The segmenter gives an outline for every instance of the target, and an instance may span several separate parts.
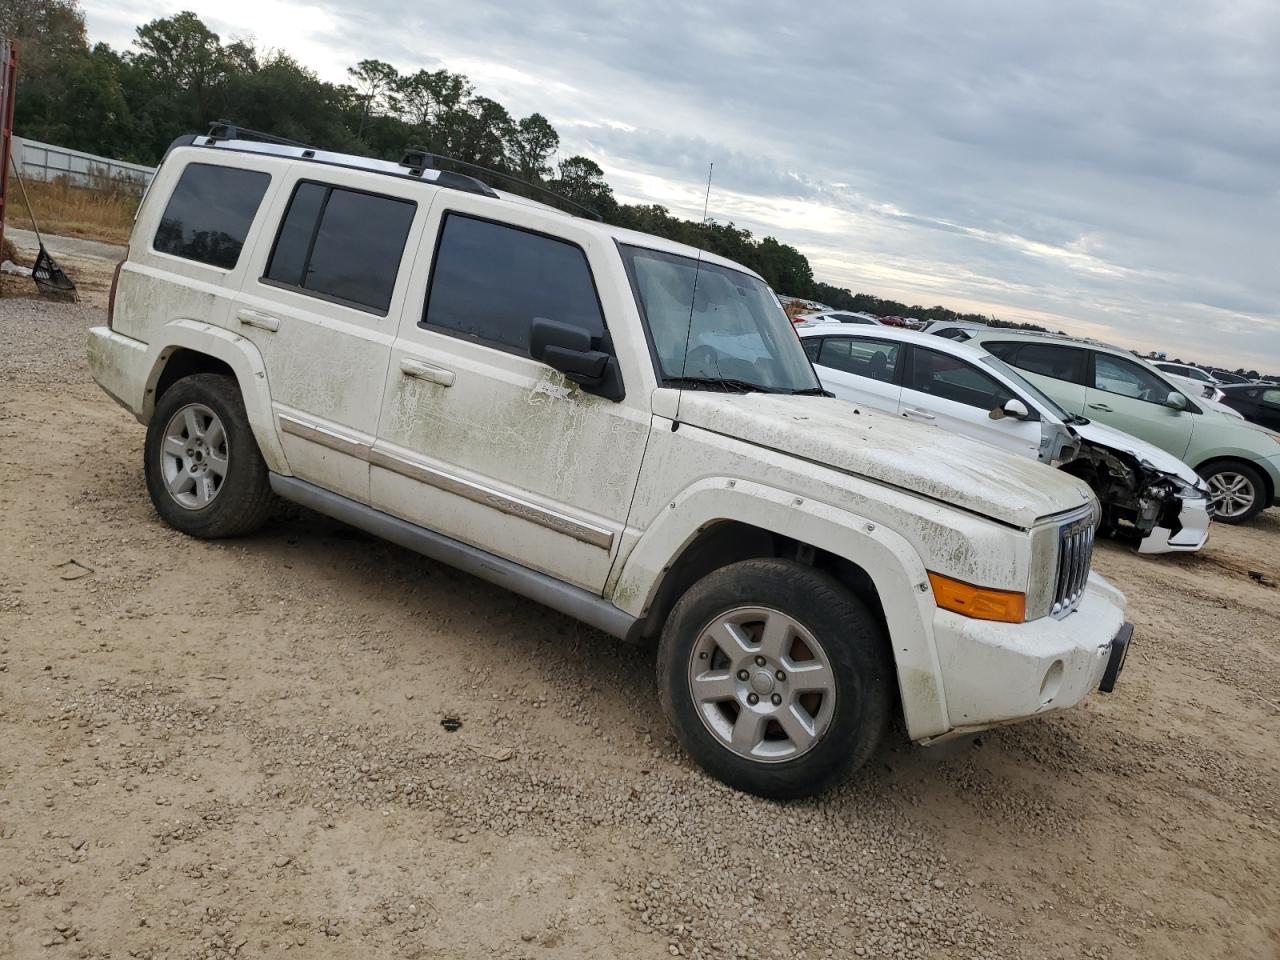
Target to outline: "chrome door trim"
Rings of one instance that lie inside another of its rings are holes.
[[[278,418],[282,432],[298,437],[366,461],[372,444],[350,435],[280,412]]]
[[[371,464],[428,484],[445,491],[523,519],[608,551],[613,546],[614,532],[606,528],[574,518],[430,466],[424,463],[389,452],[379,444],[374,444],[367,454]]]

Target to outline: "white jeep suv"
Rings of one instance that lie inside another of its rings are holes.
[[[147,426],[144,471],[154,507],[171,526],[198,537],[243,536],[264,523],[278,495],[505,586],[622,639],[658,642],[658,685],[667,715],[687,751],[719,779],[774,798],[814,793],[864,762],[899,711],[911,739],[928,741],[1069,706],[1116,681],[1130,636],[1122,595],[1089,570],[1099,504],[1081,481],[1014,455],[975,454],[973,442],[858,409],[825,395],[776,297],[758,276],[731,261],[662,239],[606,226],[432,168],[417,154],[399,164],[250,139],[229,128],[174,143],[142,203],[105,326],[91,330],[88,355],[96,382]]]

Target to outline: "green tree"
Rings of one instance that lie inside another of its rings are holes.
[[[361,136],[369,116],[380,106],[395,112],[394,98],[400,79],[399,73],[391,64],[375,59],[361,60],[355,67],[348,68],[347,73],[353,80],[358,99],[362,103],[356,135]]]

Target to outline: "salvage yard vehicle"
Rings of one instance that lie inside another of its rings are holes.
[[[1116,530],[1122,522],[1138,532],[1140,553],[1190,552],[1200,549],[1208,539],[1210,520],[1209,490],[1194,470],[1161,449],[1128,434],[1065,411],[1012,368],[980,347],[913,331],[832,329],[828,326],[801,325],[795,328],[824,386],[838,397],[986,442],[1064,470],[1088,482],[1103,505],[1103,528]]]
[[[1186,397],[1163,373],[1123,348],[1051,335],[992,331],[977,334],[969,341],[1011,365],[1068,412],[1095,419],[1157,446],[1193,467],[1209,484],[1215,519],[1232,524],[1247,522],[1276,501],[1280,485],[1280,435],[1214,411],[1207,399]]]
[[[202,538],[246,535],[268,520],[275,494],[496,583],[629,642],[657,642],[658,687],[666,714],[686,750],[713,775],[738,788],[777,798],[807,795],[833,783],[867,760],[896,715],[913,740],[928,742],[1067,707],[1115,684],[1131,637],[1123,595],[1089,570],[1100,507],[1084,482],[1015,455],[981,455],[974,442],[867,412],[826,397],[776,297],[760,277],[732,261],[660,238],[603,225],[435,168],[418,152],[398,164],[256,139],[224,125],[171,146],[139,210],[126,261],[118,270],[106,326],[92,328],[87,349],[94,379],[147,427],[143,468],[154,508],[175,529]]]
[[[1231,384],[1222,387],[1225,396],[1224,403],[1240,412],[1245,419],[1273,431],[1280,431],[1280,387],[1247,383],[1239,385]]]

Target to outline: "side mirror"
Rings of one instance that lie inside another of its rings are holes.
[[[1166,406],[1177,411],[1183,411],[1187,409],[1188,405],[1187,399],[1182,393],[1175,391],[1171,391],[1165,401]]]
[[[1021,420],[1030,418],[1030,412],[1025,404],[1017,398],[1010,398],[1003,406],[990,411],[989,417],[994,420],[998,420],[1008,417]]]
[[[623,394],[620,370],[616,358],[607,352],[593,348],[593,339],[589,331],[577,325],[535,317],[531,323],[529,354],[531,358],[563,373],[569,380],[582,386],[584,390],[614,401],[622,399]]]

